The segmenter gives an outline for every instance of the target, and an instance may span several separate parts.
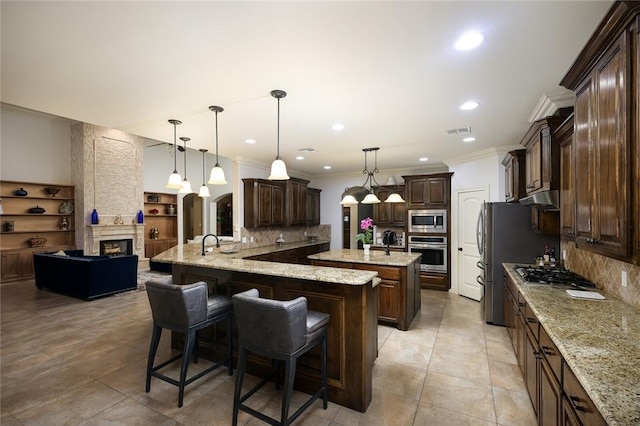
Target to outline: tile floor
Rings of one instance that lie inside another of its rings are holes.
[[[184,408],[177,408],[177,388],[153,378],[150,393],[144,393],[144,375],[151,329],[151,316],[145,291],[137,291],[87,302],[36,289],[32,281],[0,286],[1,308],[1,349],[0,425],[230,425],[234,378],[219,370],[186,387]],[[535,417],[505,329],[485,324],[481,319],[479,303],[452,294],[422,290],[422,310],[406,333],[384,325],[379,327],[379,355],[374,368],[372,403],[365,414],[331,403],[325,411],[318,402],[295,423],[307,425],[535,425]],[[252,400],[255,408],[276,416],[279,408],[278,394],[269,386]],[[240,424],[262,424],[258,420],[241,413]],[[163,339],[159,355],[165,357],[170,351],[168,339]],[[295,393],[292,408],[297,408],[306,395]],[[191,366],[190,372],[206,366],[206,360]]]

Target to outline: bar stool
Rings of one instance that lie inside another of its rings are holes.
[[[233,295],[232,299],[237,325],[239,344],[239,356],[234,394],[233,417],[233,426],[237,425],[239,409],[273,425],[289,425],[321,395],[323,399],[323,408],[327,409],[327,327],[329,320],[329,314],[307,310],[307,299],[302,296],[290,301],[280,301],[260,298],[257,288]],[[321,387],[289,418],[288,413],[295,376],[297,358],[307,352],[317,344],[321,344]],[[280,422],[242,404],[276,375],[276,387],[279,383],[280,362],[285,362],[285,377]],[[241,395],[243,381],[246,370],[248,352],[270,357],[276,362],[277,366],[268,376],[245,394]]]
[[[146,289],[153,316],[153,330],[146,371],[146,392],[150,391],[151,375],[179,387],[178,406],[183,407],[184,387],[217,368],[224,365],[228,366],[228,374],[233,375],[232,358],[232,299],[224,295],[208,296],[207,284],[202,282],[186,285],[173,285],[170,276],[165,279],[146,281]],[[226,321],[227,347],[227,357],[188,379],[187,373],[190,357],[194,356],[194,362],[197,362],[198,331],[222,321]],[[153,365],[163,329],[185,333],[185,339],[183,352],[155,366]],[[181,358],[182,362],[179,381],[169,377],[157,371]]]

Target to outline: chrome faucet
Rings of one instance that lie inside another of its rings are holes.
[[[201,252],[202,256],[205,256],[205,241],[207,237],[211,236],[215,238],[216,240],[216,247],[220,249],[220,245],[218,237],[214,234],[208,234],[204,236],[202,240],[202,250]]]

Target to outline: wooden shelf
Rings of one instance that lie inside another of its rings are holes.
[[[55,251],[75,248],[75,216],[73,212],[66,214],[59,213],[60,206],[65,202],[74,203],[75,186],[46,183],[38,183],[14,181],[0,181],[0,196],[2,200],[3,213],[0,217],[0,250],[2,257],[2,268],[0,276],[3,282],[26,280],[33,277],[33,253]],[[46,239],[44,247],[31,247],[29,243],[30,238],[39,237]],[[55,197],[47,193],[46,187],[58,187],[59,191]],[[29,213],[28,210],[37,206],[44,208],[46,213]],[[23,196],[15,195],[15,191],[20,189],[27,191],[27,195]],[[67,221],[67,227],[62,229],[61,220],[64,216]],[[12,231],[6,230],[11,225]]]
[[[173,205],[177,212],[177,195],[151,192],[144,192],[144,209],[145,241],[145,257],[150,258],[178,244],[177,235],[177,214],[168,214],[167,209]],[[150,237],[150,233],[153,228],[157,228],[159,232],[159,236],[156,240]],[[157,209],[159,211],[156,215],[149,212],[153,209]],[[152,196],[158,197],[157,200],[149,201]]]

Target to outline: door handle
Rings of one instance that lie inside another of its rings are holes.
[[[477,283],[484,287],[485,285],[484,280],[479,276],[477,276],[476,279]]]
[[[485,269],[484,266],[484,265],[482,261],[478,261],[476,264],[477,267],[483,270]]]

